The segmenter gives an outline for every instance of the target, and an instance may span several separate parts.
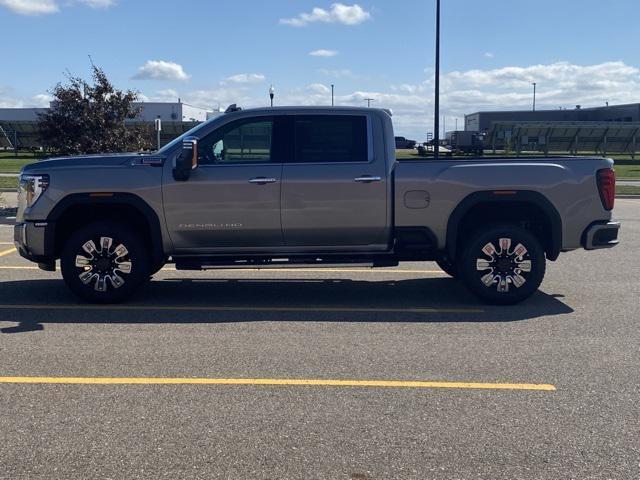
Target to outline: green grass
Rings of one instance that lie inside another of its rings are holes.
[[[635,165],[615,164],[616,175],[618,179],[624,179],[622,178],[631,179],[640,178],[640,165]]]
[[[640,186],[626,185],[618,185],[616,188],[616,194],[621,195],[619,194],[626,195],[640,195]]]
[[[17,158],[13,151],[0,151],[0,173],[18,173],[23,166],[37,161],[43,156],[37,155],[31,152],[18,152]]]
[[[16,177],[0,177],[0,189],[17,189],[18,183],[18,178]]]

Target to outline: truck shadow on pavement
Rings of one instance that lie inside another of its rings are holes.
[[[82,304],[69,292],[61,280],[31,280],[2,282],[0,297],[0,318],[5,322],[16,322],[16,326],[0,329],[1,333],[15,333],[43,330],[45,324],[72,324],[111,323],[115,324],[220,323],[275,321],[342,322],[404,322],[427,323],[458,322],[512,322],[570,313],[575,311],[560,300],[561,296],[539,292],[522,304],[508,307],[482,305],[458,282],[449,278],[433,278],[394,280],[321,279],[317,278],[271,279],[170,278],[152,282],[127,304],[113,306],[105,305],[98,306]]]

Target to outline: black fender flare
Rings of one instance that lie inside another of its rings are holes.
[[[135,194],[122,192],[108,193],[79,193],[67,195],[61,200],[56,205],[49,214],[47,218],[47,230],[45,236],[45,243],[48,256],[53,256],[55,247],[55,230],[56,224],[68,209],[80,205],[124,205],[133,208],[143,215],[147,222],[151,238],[152,258],[155,264],[159,264],[163,263],[166,257],[164,251],[162,239],[162,233],[160,221],[156,213],[147,202]]]
[[[456,207],[450,216],[447,224],[446,241],[446,250],[449,258],[456,259],[459,225],[466,214],[475,206],[482,203],[501,203],[516,202],[532,204],[541,209],[549,220],[551,229],[551,241],[545,250],[548,259],[553,261],[557,259],[562,249],[562,219],[556,208],[545,196],[538,192],[521,190],[511,190],[507,191],[486,191],[474,192],[463,199]]]

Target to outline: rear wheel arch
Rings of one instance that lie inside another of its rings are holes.
[[[47,220],[53,227],[47,237],[46,242],[54,258],[59,258],[64,247],[65,240],[75,231],[82,227],[99,220],[111,221],[126,225],[139,234],[149,249],[150,259],[154,266],[163,264],[166,259],[162,242],[162,232],[158,216],[152,208],[142,199],[136,195],[128,193],[114,193],[107,196],[93,196],[89,194],[72,194],[61,200],[52,211]]]
[[[486,225],[496,223],[510,223],[519,224],[530,230],[539,240],[542,245],[549,260],[556,260],[562,248],[562,220],[555,206],[543,195],[537,192],[529,191],[484,191],[472,193],[461,201],[450,216],[447,226],[446,243],[446,253],[451,260],[459,257],[467,235]]]

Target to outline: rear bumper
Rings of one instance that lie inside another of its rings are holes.
[[[619,244],[618,235],[620,227],[620,222],[610,221],[608,222],[598,222],[591,225],[586,229],[583,235],[583,247],[587,250],[591,250],[607,248],[611,248]]]

